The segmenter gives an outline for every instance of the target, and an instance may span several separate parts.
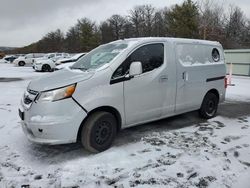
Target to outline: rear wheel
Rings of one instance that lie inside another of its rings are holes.
[[[213,93],[210,92],[206,94],[203,100],[201,107],[199,111],[199,113],[202,118],[208,119],[213,118],[216,114],[218,108],[218,104],[219,100],[217,96]]]
[[[21,61],[17,64],[20,66],[24,66],[25,64],[25,62],[23,61]]]
[[[42,66],[42,70],[43,72],[47,72],[51,71],[51,67],[47,64],[46,64]]]
[[[99,152],[103,151],[107,149],[111,146],[116,135],[117,129],[117,123],[116,119],[112,113],[101,111],[100,112],[96,112],[91,115],[90,116],[85,123],[85,124],[82,129],[81,134],[81,142],[85,149],[91,152]]]

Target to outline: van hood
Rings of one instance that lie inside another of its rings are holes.
[[[36,91],[43,91],[50,90],[66,86],[72,84],[82,81],[90,79],[95,73],[94,71],[88,72],[86,71],[84,72],[80,70],[76,69],[72,69],[66,68],[68,69],[63,69],[52,73],[48,73],[48,74],[37,79],[31,81],[28,87],[28,89],[30,89]]]

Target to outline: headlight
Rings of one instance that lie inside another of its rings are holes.
[[[73,94],[75,90],[76,86],[76,84],[72,84],[74,85],[67,86],[62,88],[49,91],[43,92],[41,92],[40,97],[39,95],[38,101],[55,101],[60,100],[71,97]]]

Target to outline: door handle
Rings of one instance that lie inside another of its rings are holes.
[[[188,74],[185,70],[182,74],[182,79],[186,81],[188,81]]]
[[[164,82],[168,80],[168,76],[167,75],[164,75],[160,76],[160,77],[159,81],[162,82]]]

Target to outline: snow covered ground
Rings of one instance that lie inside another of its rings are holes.
[[[159,121],[127,129],[120,132],[112,148],[99,154],[92,154],[85,151],[80,144],[75,144],[55,146],[43,146],[30,143],[22,132],[17,111],[20,99],[29,81],[44,74],[35,72],[29,67],[14,67],[10,64],[0,64],[0,166],[0,188],[10,187],[37,188],[35,187],[50,188],[65,187],[69,188],[80,187],[171,187],[226,188],[230,187],[241,188],[250,188],[250,78],[240,77],[233,77],[232,81],[235,85],[228,88],[226,102],[219,107],[218,116],[208,121],[198,119],[197,112],[193,112]]]

